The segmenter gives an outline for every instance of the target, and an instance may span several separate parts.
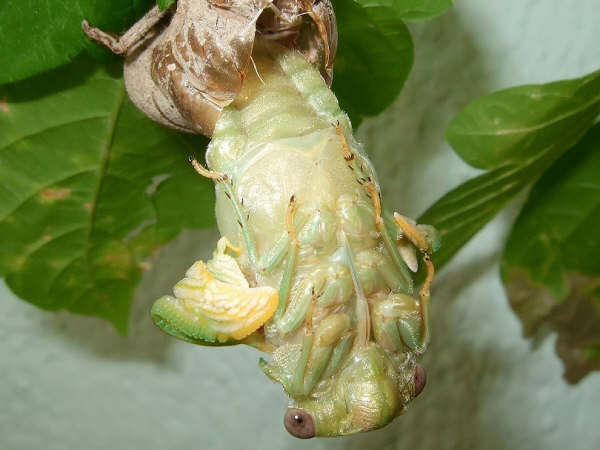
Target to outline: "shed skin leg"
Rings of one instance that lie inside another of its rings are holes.
[[[85,20],[82,21],[82,28],[85,34],[90,38],[109,48],[114,54],[126,54],[128,50],[145,37],[166,15],[171,14],[173,7],[169,8],[162,12],[157,5],[150,10],[122,35],[118,37],[92,26]]]

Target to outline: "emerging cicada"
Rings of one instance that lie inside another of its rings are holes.
[[[434,272],[429,256],[438,246],[436,230],[383,210],[379,186],[371,163],[352,135],[351,124],[326,83],[327,70],[320,72],[306,55],[284,46],[280,39],[284,30],[297,33],[303,28],[290,12],[288,22],[277,23],[275,36],[264,33],[254,41],[251,56],[253,70],[235,69],[243,74],[238,92],[222,105],[193,85],[189,69],[182,56],[192,58],[185,47],[188,43],[196,58],[202,58],[202,43],[176,14],[199,1],[180,1],[172,22],[162,25],[168,38],[144,44],[128,61],[129,66],[144,67],[146,80],[152,79],[154,91],[144,94],[152,101],[136,103],[177,128],[213,131],[207,154],[208,169],[195,160],[191,161],[197,172],[216,181],[216,217],[222,236],[210,262],[196,261],[174,288],[174,295],[161,297],[152,308],[152,319],[165,332],[189,342],[212,345],[245,343],[273,355],[270,362],[260,359],[260,368],[272,379],[282,384],[291,401],[283,423],[295,437],[336,436],[381,428],[403,412],[409,401],[423,389],[426,375],[415,359],[426,350],[429,339],[429,288]],[[314,11],[312,3],[287,1],[276,5],[267,1],[259,8],[275,7],[283,18],[282,7],[296,6],[295,14]],[[421,254],[428,275],[417,293],[410,273],[417,270],[417,252]],[[87,27],[88,33],[98,40],[98,30]],[[331,53],[320,68],[330,67]],[[246,9],[242,15],[257,21]],[[233,7],[220,4],[230,15]],[[201,110],[209,113],[198,120]],[[170,107],[177,113],[167,116]]]

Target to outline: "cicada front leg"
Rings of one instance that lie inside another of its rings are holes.
[[[372,304],[371,312],[373,331],[376,340],[384,349],[394,352],[405,351],[407,348],[420,354],[424,352],[428,344],[429,335],[428,311],[426,306],[422,308],[417,300],[406,294],[391,294],[386,298]]]
[[[331,261],[316,268],[295,285],[288,300],[284,301],[280,298],[283,314],[274,316],[272,332],[285,336],[301,336],[300,341],[282,345],[273,353],[273,363],[269,364],[264,360],[260,360],[260,366],[269,377],[281,383],[289,394],[293,396],[309,395],[320,380],[326,379],[335,373],[343,359],[349,352],[355,336],[350,317],[344,313],[335,313],[336,308],[349,300],[355,291],[349,269],[343,264]],[[294,334],[302,328],[302,333]]]
[[[271,264],[264,264],[265,270],[270,269],[281,253],[278,249],[287,243],[287,254],[279,291],[279,305],[274,317],[274,322],[279,332],[283,334],[292,332],[305,321],[311,322],[313,306],[322,308],[333,302],[345,302],[351,295],[351,285],[348,272],[343,265],[334,262],[322,264],[322,258],[328,259],[335,249],[335,238],[337,219],[332,211],[324,206],[310,208],[302,214],[297,214],[297,204],[295,196],[291,196],[285,218],[286,235],[279,240],[272,251]],[[302,274],[297,273],[296,268],[297,259],[305,268]],[[310,272],[306,273],[306,267],[314,267]]]
[[[392,351],[401,351],[406,348],[420,354],[426,350],[430,337],[429,313],[430,295],[430,288],[434,275],[434,267],[429,255],[439,247],[439,239],[433,226],[418,225],[413,221],[395,213],[394,217],[403,234],[423,255],[423,260],[426,270],[426,277],[419,291],[419,301],[410,295],[399,293],[392,293],[386,298],[373,303],[372,310],[372,317],[374,333],[377,341],[386,349]]]
[[[317,383],[335,373],[339,365],[350,349],[354,338],[354,333],[351,327],[351,319],[347,314],[337,313],[325,317],[314,330],[308,330],[299,344],[287,344],[280,347],[273,353],[274,361],[271,365],[261,358],[259,365],[265,374],[274,380],[281,383],[289,394],[295,397],[309,395]]]
[[[251,266],[257,267],[258,260],[255,241],[249,230],[247,222],[247,218],[242,209],[242,205],[238,201],[233,189],[231,179],[227,174],[207,169],[203,166],[194,158],[190,156],[189,160],[196,172],[205,177],[214,180],[223,190],[225,195],[232,204],[245,242],[248,259]]]
[[[400,252],[389,229],[386,225],[382,214],[381,195],[379,188],[374,178],[374,170],[366,158],[364,158],[358,153],[353,152],[348,144],[343,130],[339,126],[334,129],[340,141],[344,158],[349,168],[354,174],[358,183],[364,186],[366,195],[370,198],[372,204],[373,216],[375,228],[379,233],[386,249],[391,259],[399,272],[400,276],[405,287],[405,292],[412,292],[412,279],[409,273],[407,265]]]
[[[353,285],[348,269],[342,264],[331,262],[316,268],[312,273],[308,274],[295,286],[284,307],[281,316],[275,315],[274,322],[279,332],[283,334],[291,333],[304,323],[312,328],[312,318],[316,313],[315,309],[323,310],[345,302],[353,295]]]

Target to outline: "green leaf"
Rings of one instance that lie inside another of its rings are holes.
[[[448,8],[452,6],[452,0],[355,0],[360,4],[364,6],[375,5],[388,5],[398,12],[398,13],[402,19],[410,21],[424,20],[433,18],[445,12]]]
[[[523,324],[525,335],[529,336],[544,328],[558,331],[557,351],[563,360],[566,370],[565,376],[571,382],[576,382],[592,370],[600,370],[600,257],[600,146],[600,125],[596,125],[576,147],[557,162],[534,186],[508,240],[502,260],[502,276],[511,305]]]
[[[457,153],[469,164],[475,167],[485,169],[493,169],[507,163],[521,164],[543,152],[553,153],[558,148],[565,148],[573,145],[591,125],[600,112],[600,70],[581,78],[539,85],[526,85],[499,91],[481,98],[468,105],[450,124],[447,135],[449,141]]]
[[[157,0],[157,3],[160,9],[163,11],[167,9],[173,4],[174,4],[176,0]]]
[[[413,45],[411,37],[398,12],[391,6],[381,3],[374,3],[363,6],[352,0],[336,0],[334,4],[339,34],[338,48],[334,70],[333,89],[340,101],[340,105],[351,117],[354,127],[358,126],[363,117],[377,115],[391,104],[400,92],[412,66],[413,60]]]
[[[173,237],[183,228],[193,228],[213,225],[213,186],[189,168],[185,155],[204,148],[207,141],[168,130],[144,117],[127,98],[120,72],[121,61],[104,69],[85,59],[81,59],[58,70],[0,89],[0,212],[0,272],[16,295],[45,309],[64,309],[77,313],[102,317],[110,321],[123,333],[126,329],[131,298],[143,267],[149,265],[144,260],[153,250]]]
[[[535,160],[526,165],[508,164],[478,176],[469,180],[447,193],[433,205],[419,218],[419,222],[432,225],[439,231],[442,241],[442,247],[432,257],[437,269],[444,265],[482,228],[495,217],[498,212],[524,188],[541,175],[544,171],[555,159],[556,155],[549,155],[545,158]]]
[[[514,165],[508,165],[469,180],[446,194],[419,217],[418,222],[432,225],[439,231],[442,241],[442,246],[432,257],[437,270],[444,265],[486,224],[529,182],[526,174]]]
[[[600,110],[600,71],[582,78],[539,85],[521,86],[493,93],[476,100],[470,104],[454,119],[449,128],[448,137],[456,152],[470,163],[477,162],[483,167],[488,167],[492,170],[468,181],[444,195],[419,218],[420,222],[434,225],[440,232],[444,246],[433,257],[437,266],[441,267],[447,262],[514,197],[524,188],[540,177],[551,164],[578,141],[592,125]],[[551,110],[555,117],[542,110],[542,105],[555,105]],[[538,97],[532,105],[532,97]]]
[[[93,25],[108,31],[120,33],[153,6],[154,0],[34,0],[3,0],[0,4],[0,40],[2,47],[0,54],[0,84],[17,81],[62,65],[72,60],[86,48],[97,50],[81,30],[81,21],[86,19]]]

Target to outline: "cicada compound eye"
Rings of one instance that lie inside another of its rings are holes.
[[[294,436],[301,439],[308,439],[315,436],[315,425],[312,416],[308,413],[300,409],[294,408],[289,408],[284,417],[284,426],[289,433]]]
[[[414,395],[415,397],[419,395],[425,387],[427,378],[425,370],[422,366],[417,364],[414,376]]]

